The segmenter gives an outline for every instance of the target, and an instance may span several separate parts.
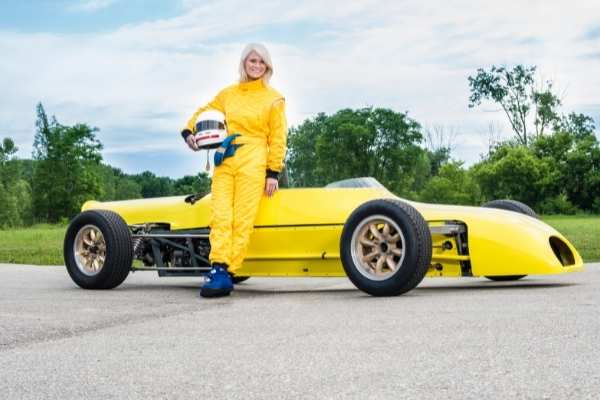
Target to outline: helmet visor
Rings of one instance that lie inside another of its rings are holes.
[[[199,132],[209,130],[221,130],[225,129],[223,122],[218,121],[214,120],[205,120],[197,122],[196,127],[196,131]]]

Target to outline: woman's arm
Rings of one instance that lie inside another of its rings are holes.
[[[181,134],[183,138],[187,141],[187,137],[196,132],[196,121],[199,115],[203,112],[207,110],[215,110],[220,112],[225,113],[223,102],[223,91],[221,91],[215,98],[205,105],[200,107],[194,112],[192,116],[188,121],[186,127],[182,130]]]
[[[285,114],[285,102],[284,98],[280,98],[273,103],[270,114],[269,126],[270,128],[268,139],[269,152],[267,162],[267,177],[277,179],[283,167],[283,163],[286,151],[287,137],[287,120]]]

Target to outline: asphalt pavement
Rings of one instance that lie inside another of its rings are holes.
[[[600,391],[600,264],[588,264],[585,272],[555,276],[529,277],[517,282],[497,283],[478,278],[428,279],[408,294],[392,298],[373,298],[357,290],[347,279],[294,278],[253,278],[238,286],[231,297],[207,300],[198,297],[199,278],[158,278],[154,272],[133,273],[118,289],[106,291],[81,290],[72,283],[64,268],[0,264],[0,399],[109,399],[188,398],[209,399],[296,398],[419,399],[597,399]]]

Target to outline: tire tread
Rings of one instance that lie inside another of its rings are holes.
[[[500,209],[517,212],[531,217],[538,218],[537,214],[532,208],[521,202],[515,200],[505,199],[499,199],[490,201],[482,205],[482,207]]]
[[[120,285],[126,278],[130,271],[133,260],[132,238],[127,224],[119,214],[109,210],[89,210],[81,213],[72,220],[65,235],[64,252],[65,263],[69,274],[76,284],[85,289],[111,289]],[[107,243],[107,256],[104,267],[108,269],[107,274],[102,274],[102,270],[94,279],[81,278],[81,273],[73,263],[73,242],[77,232],[83,224],[91,222],[101,230]]]
[[[358,207],[348,218],[341,236],[340,253],[344,267],[349,278],[358,288],[374,296],[394,296],[403,294],[416,287],[424,278],[431,262],[432,250],[431,234],[427,223],[418,211],[408,203],[394,199],[375,199],[367,202]],[[408,225],[409,232],[403,233],[409,235],[408,241],[416,245],[411,250],[411,260],[404,260],[410,264],[409,270],[405,273],[398,271],[405,276],[401,277],[395,276],[378,284],[374,284],[366,278],[360,277],[356,271],[356,267],[351,259],[349,246],[350,238],[357,222],[363,213],[376,213],[398,213],[404,221],[402,225]]]
[[[413,207],[403,201],[392,199],[383,199],[387,202],[396,205],[405,211],[411,219],[413,223],[413,225],[417,227],[417,232],[419,248],[417,252],[417,268],[410,279],[404,287],[401,293],[404,293],[416,287],[424,278],[431,262],[432,252],[432,241],[430,232],[427,223],[419,212]]]

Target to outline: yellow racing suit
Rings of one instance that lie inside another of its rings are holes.
[[[211,200],[210,241],[211,245],[210,262],[227,263],[229,272],[233,273],[241,266],[246,253],[261,198],[265,188],[265,180],[267,176],[277,178],[282,168],[286,150],[287,132],[287,123],[285,115],[285,102],[282,95],[259,79],[232,85],[224,89],[210,102],[196,111],[190,119],[186,129],[194,134],[196,121],[199,114],[210,109],[222,112],[225,116],[228,134],[240,133],[233,143],[243,145],[237,149],[233,156],[224,159],[223,163],[215,168],[211,188],[212,196]]]

